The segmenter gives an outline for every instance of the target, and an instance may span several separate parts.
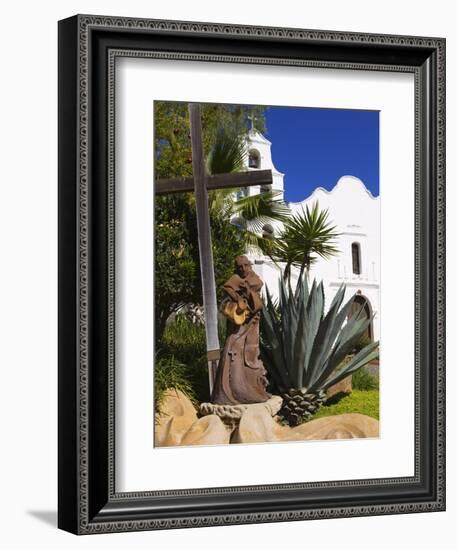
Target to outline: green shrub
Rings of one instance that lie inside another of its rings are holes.
[[[180,362],[172,355],[167,357],[156,357],[154,372],[155,406],[156,412],[160,412],[160,406],[163,399],[165,390],[169,388],[173,388],[181,391],[194,401],[196,397],[193,385],[191,384],[192,377],[188,366]]]
[[[379,379],[368,372],[362,368],[354,373],[353,372],[352,379],[352,385],[353,389],[360,390],[379,390]]]
[[[198,357],[205,353],[206,348],[205,341],[205,331],[204,326],[200,325],[194,324],[183,315],[178,314],[173,321],[167,323],[160,346],[164,353],[175,356],[182,362],[187,364],[193,361]]]
[[[159,344],[158,357],[172,359],[186,367],[183,374],[187,383],[192,389],[195,399],[199,402],[207,402],[210,398],[209,391],[208,368],[208,364],[206,356],[206,343],[205,326],[194,324],[183,315],[178,314],[173,321],[168,323],[166,327],[162,338]],[[225,339],[225,323],[221,323],[219,330],[220,341],[222,346]]]
[[[379,420],[379,390],[372,389],[367,391],[359,390],[353,390],[351,394],[338,394],[327,400],[326,404],[321,407],[315,415],[309,419],[312,420],[323,417],[347,413],[360,413],[374,418]]]

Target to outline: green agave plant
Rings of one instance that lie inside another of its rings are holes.
[[[300,276],[295,290],[281,276],[279,303],[274,302],[267,288],[267,297],[261,320],[261,354],[271,382],[276,391],[283,397],[283,407],[279,414],[292,425],[298,424],[312,415],[325,400],[325,391],[330,387],[378,357],[378,342],[372,342],[362,348],[343,365],[343,361],[351,353],[372,320],[360,315],[348,318],[353,298],[349,299],[344,305],[345,285],[341,285],[325,314],[325,297],[322,281],[318,284],[314,280],[310,290],[305,276]]]

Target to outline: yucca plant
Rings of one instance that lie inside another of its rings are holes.
[[[303,274],[299,277],[295,291],[291,288],[290,280],[280,279],[280,294],[278,303],[274,302],[268,290],[261,320],[261,354],[273,388],[283,399],[283,405],[279,415],[291,426],[298,425],[314,414],[325,401],[326,390],[330,387],[378,357],[378,342],[372,342],[365,346],[346,362],[342,365],[343,360],[352,352],[371,320],[359,315],[348,318],[353,298],[349,299],[344,305],[345,285],[341,285],[326,314],[323,283],[314,281],[310,290],[306,278]]]
[[[320,209],[317,200],[311,208],[307,205],[298,212],[284,220],[283,230],[280,235],[265,252],[276,263],[285,263],[284,274],[286,280],[290,278],[293,267],[300,269],[300,275],[304,273],[308,274],[311,266],[318,258],[327,259],[338,253],[336,245],[339,235],[334,224],[329,219],[329,209]]]

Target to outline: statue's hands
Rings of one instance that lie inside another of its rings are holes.
[[[249,291],[251,287],[250,288],[250,283],[246,280],[242,280],[239,284],[240,288],[245,289],[243,290]]]

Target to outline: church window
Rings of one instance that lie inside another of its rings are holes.
[[[248,164],[249,168],[260,168],[260,155],[258,151],[254,150],[250,150],[249,153],[249,157]]]
[[[354,274],[359,275],[361,274],[361,260],[360,247],[359,243],[352,243],[351,247],[352,251],[352,270]]]

